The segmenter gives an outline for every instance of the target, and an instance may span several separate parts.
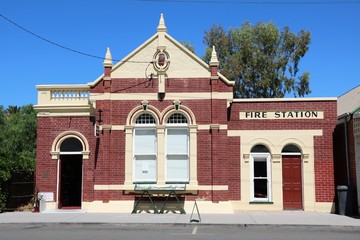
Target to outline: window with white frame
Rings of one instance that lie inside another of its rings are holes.
[[[272,192],[271,188],[272,184],[271,177],[271,156],[268,150],[265,146],[261,145],[257,145],[251,150],[250,159],[250,173],[251,180],[250,178],[251,188],[251,201],[266,202],[271,202],[271,192]]]
[[[165,146],[166,154],[166,182],[189,182],[189,134],[188,123],[187,119],[183,114],[179,113],[174,113],[168,118],[166,128],[166,142]]]
[[[141,115],[135,120],[134,139],[134,149],[133,147],[134,153],[133,178],[134,182],[156,182],[157,176],[157,148],[156,127],[155,129],[156,123],[155,118],[150,114],[146,113]]]

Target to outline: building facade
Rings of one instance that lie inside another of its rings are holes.
[[[162,15],[156,33],[121,61],[113,65],[109,48],[103,64],[105,72],[94,81],[83,85],[38,85],[38,103],[35,107],[38,112],[38,129],[36,181],[37,190],[46,200],[46,208],[54,210],[78,208],[90,212],[103,211],[131,212],[138,193],[135,186],[150,186],[155,188],[185,186],[182,190],[177,192],[186,211],[191,211],[196,199],[201,212],[214,212],[229,213],[239,210],[277,210],[334,211],[335,188],[332,134],[337,122],[336,98],[272,99],[233,99],[234,82],[229,80],[218,71],[219,62],[214,47],[210,63],[205,63],[168,34]]]
[[[360,86],[357,86],[338,98],[338,122],[334,134],[334,145],[335,175],[336,185],[348,187],[348,198],[346,214],[351,215],[355,215],[360,213]]]

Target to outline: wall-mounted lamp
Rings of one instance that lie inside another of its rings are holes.
[[[147,110],[148,106],[149,106],[149,102],[147,100],[143,100],[141,103],[141,104],[143,108],[143,110]]]
[[[98,112],[98,119],[96,120],[99,124],[100,125],[102,121],[102,114],[103,110],[101,109],[99,109]]]
[[[173,104],[176,110],[179,110],[181,105],[181,101],[177,100],[173,101]]]

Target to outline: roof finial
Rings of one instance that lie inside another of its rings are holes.
[[[161,14],[158,27],[157,30],[159,32],[167,32],[167,27],[166,29],[164,18],[162,12]]]
[[[112,57],[110,50],[110,49],[108,46],[104,61],[103,63],[104,67],[111,67],[113,66]]]
[[[219,62],[217,56],[216,49],[215,51],[215,46],[213,46],[212,50],[211,59],[209,64],[213,66],[219,66]]]

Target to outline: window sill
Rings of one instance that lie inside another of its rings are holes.
[[[189,182],[187,181],[169,181],[165,182],[165,184],[189,184]]]
[[[256,204],[254,205],[259,204],[269,204],[270,205],[275,203],[271,202],[265,201],[267,202],[263,201],[265,202],[259,201],[252,201],[254,202],[249,202],[249,204]]]

